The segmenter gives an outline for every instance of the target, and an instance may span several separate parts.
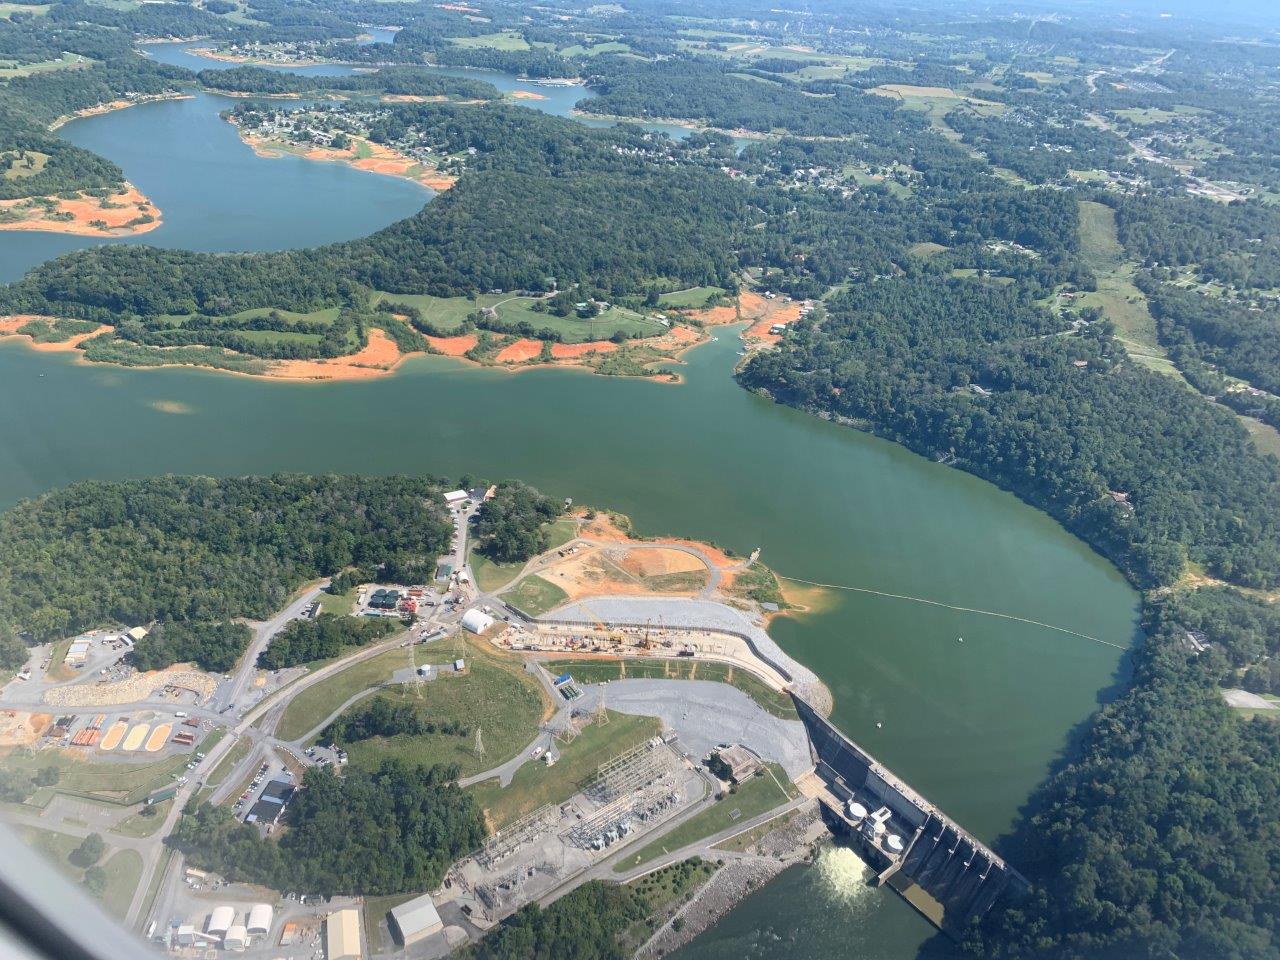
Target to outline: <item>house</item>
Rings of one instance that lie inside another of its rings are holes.
[[[149,632],[145,627],[138,626],[127,631],[125,635],[133,644],[145,638]]]

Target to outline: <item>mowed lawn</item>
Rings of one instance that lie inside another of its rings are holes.
[[[143,864],[140,855],[131,850],[120,850],[114,853],[107,852],[98,863],[106,875],[106,885],[100,899],[107,911],[117,918],[124,919],[141,877]],[[50,830],[21,825],[17,830],[24,841],[43,855],[62,873],[75,882],[83,882],[85,870],[72,864],[68,857],[83,842],[81,838]]]
[[[600,764],[659,734],[661,725],[657,718],[628,716],[609,711],[609,723],[593,722],[569,744],[559,744],[560,760],[551,768],[541,761],[529,761],[522,765],[507,788],[501,788],[496,778],[471,786],[469,791],[486,814],[491,827],[498,829],[545,804],[561,803],[580,790],[595,774]]]
[[[504,600],[530,616],[536,617],[546,613],[568,600],[568,595],[558,586],[537,575],[530,575],[523,579],[514,590],[501,594]]]
[[[409,666],[410,654],[415,648],[404,649],[395,648],[355,664],[311,686],[292,699],[277,727],[276,736],[284,740],[293,740],[305,735],[350,697],[389,679],[396,669]],[[419,656],[418,663],[424,662]]]
[[[740,785],[705,809],[645,846],[624,857],[615,865],[614,870],[620,873],[742,823],[790,801],[798,794],[780,767],[770,763],[763,772]]]
[[[477,584],[483,592],[492,592],[500,589],[512,581],[526,565],[527,561],[505,563],[494,561],[472,547],[469,551],[468,561]],[[544,525],[548,538],[547,550],[555,550],[571,540],[577,535],[578,525],[571,517],[564,517],[549,524]]]
[[[727,663],[699,661],[689,658],[647,658],[643,659],[570,659],[547,662],[543,665],[554,676],[568,672],[580,683],[586,684],[623,679],[648,679],[703,680],[728,683],[746,694],[773,716],[796,721],[798,717],[789,695],[771,688],[753,674]]]
[[[17,751],[5,759],[5,769],[32,774],[51,766],[56,768],[59,774],[57,783],[52,786],[38,788],[28,804],[44,807],[56,792],[110,803],[129,804],[136,803],[155,790],[170,783],[185,767],[188,756],[183,754],[146,762],[114,762],[85,760],[58,750],[46,750],[36,754]]]
[[[503,764],[535,737],[546,706],[545,694],[536,678],[514,662],[499,662],[497,658],[484,656],[474,645],[465,654],[469,670],[464,674],[453,674],[450,651],[434,680],[415,687],[396,687],[375,695],[400,704],[410,704],[423,719],[440,721],[449,720],[467,729],[464,735],[439,733],[375,738],[346,744],[352,766],[369,770],[376,769],[384,759],[392,757],[423,765],[457,764],[463,777]],[[480,730],[484,749],[483,757],[476,752],[476,732]],[[357,711],[373,700],[355,705]]]
[[[575,314],[565,317],[532,309],[538,298],[518,296],[510,293],[480,295],[474,300],[464,297],[442,298],[427,295],[379,293],[374,294],[373,303],[388,301],[416,307],[427,321],[446,333],[461,328],[468,315],[482,308],[494,308],[499,319],[506,323],[528,323],[536,329],[547,329],[559,333],[567,344],[608,339],[619,331],[629,336],[654,336],[664,332],[666,328],[634,311],[612,306],[591,320],[580,319]]]

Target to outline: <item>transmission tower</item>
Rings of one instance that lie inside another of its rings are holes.
[[[607,685],[603,684],[598,686],[599,695],[597,702],[595,721],[603,725],[609,723],[609,715],[606,706],[606,697]]]

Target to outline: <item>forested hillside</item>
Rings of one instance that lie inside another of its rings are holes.
[[[311,767],[286,812],[287,829],[278,840],[263,839],[255,827],[238,822],[228,809],[201,803],[188,810],[166,842],[184,853],[189,862],[231,879],[328,897],[337,894],[375,896],[437,888],[451,862],[478,846],[485,833],[473,799],[456,786],[456,770],[438,766],[427,768],[387,759],[375,773],[347,770],[340,779],[329,769]]]
[[[170,477],[122,482],[83,482],[21,504],[0,516],[0,622],[43,641],[103,624],[172,621],[212,622],[235,617],[267,618],[302,582],[335,574],[349,565],[373,567],[386,561],[432,573],[437,555],[446,548],[452,532],[439,499],[443,484],[433,479],[279,475],[247,478]],[[184,643],[172,648],[193,655]],[[162,644],[180,644],[172,634]]]
[[[1053,337],[1062,324],[1010,288],[993,288],[980,282],[923,278],[862,286],[830,301],[827,320],[798,328],[777,352],[755,356],[740,375],[743,383],[790,403],[851,418],[931,456],[957,459],[960,465],[1009,489],[1052,514],[1110,558],[1140,586],[1161,586],[1178,580],[1189,558],[1230,582],[1270,588],[1280,583],[1280,470],[1274,460],[1258,456],[1235,418],[1208,406],[1171,380],[1130,362],[1102,325],[1081,337]]]
[[[973,931],[968,945],[975,955],[990,957],[1101,957],[1172,956],[1242,960],[1272,956],[1280,925],[1280,725],[1269,719],[1242,720],[1232,714],[1215,687],[1222,661],[1217,657],[1190,657],[1183,638],[1192,624],[1214,645],[1231,645],[1233,610],[1250,606],[1241,596],[1201,591],[1180,599],[1149,603],[1143,619],[1148,638],[1138,656],[1132,688],[1097,716],[1078,755],[1043,787],[1011,848],[1022,870],[1042,880],[1028,900],[993,915],[983,929]]]

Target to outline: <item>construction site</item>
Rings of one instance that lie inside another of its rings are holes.
[[[665,625],[657,618],[652,618],[644,625],[609,625],[597,617],[595,622],[568,622],[546,619],[512,627],[493,638],[496,646],[517,652],[581,656],[601,655],[611,658],[686,658],[719,662],[737,666],[755,674],[776,690],[784,690],[792,680],[782,670],[758,654],[749,641],[739,634],[725,630]],[[589,612],[591,608],[584,602],[579,607]]]
[[[602,763],[583,789],[561,804],[545,804],[492,834],[477,852],[453,866],[442,899],[454,901],[478,928],[485,929],[525,904],[546,897],[616,850],[650,834],[707,797],[711,788],[706,776],[656,736]]]

